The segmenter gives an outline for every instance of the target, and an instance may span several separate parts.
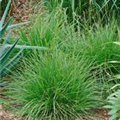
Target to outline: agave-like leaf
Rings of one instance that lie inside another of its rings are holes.
[[[3,43],[1,47],[0,56],[1,57],[3,52],[5,51],[7,42],[9,41],[10,37],[10,30],[4,39]]]
[[[30,22],[20,22],[22,23],[15,24],[8,26],[7,30],[13,29],[21,26],[24,25],[28,24]]]
[[[7,21],[5,25],[3,25],[5,21],[6,17],[7,14],[11,3],[11,0],[9,0],[6,8],[1,20],[0,21],[0,40],[3,40],[3,42],[1,42],[0,47],[0,77],[1,77],[7,73],[8,72],[9,72],[12,67],[14,67],[15,64],[18,63],[18,62],[22,56],[23,52],[23,49],[35,49],[46,50],[46,48],[44,47],[35,46],[31,46],[17,45],[17,44],[19,40],[19,38],[17,38],[13,44],[8,44],[8,42],[10,39],[11,32],[10,30],[14,28],[18,27],[22,25],[28,24],[28,22],[18,23],[19,24],[10,25],[10,24],[12,20],[12,18],[11,18]],[[11,58],[10,55],[14,49],[15,48],[21,49],[18,51],[20,52],[18,52],[14,55],[15,56]],[[3,38],[3,36],[5,32],[7,33],[6,37]],[[1,3],[2,0],[0,0]]]
[[[0,27],[1,29],[3,25],[7,15],[11,2],[11,0],[9,0],[6,8],[1,20],[0,21]]]
[[[114,44],[119,45],[120,45],[120,42],[113,42]]]
[[[28,22],[18,23],[18,24],[10,25],[11,21],[12,21],[12,18],[9,19],[8,22],[5,24],[5,26],[3,27],[3,24],[4,24],[11,3],[11,0],[8,1],[8,3],[4,13],[0,21],[0,39],[4,33],[6,29],[9,30],[21,26],[21,25],[24,25],[27,24]],[[0,2],[2,2],[2,0]],[[10,26],[9,25],[10,25]]]
[[[15,48],[20,49],[33,49],[44,50],[48,50],[48,48],[40,46],[32,46],[20,45],[16,45]],[[5,48],[11,47],[13,45],[9,44],[5,44]]]
[[[1,56],[0,61],[1,66],[7,59],[11,53],[17,43],[18,43],[19,39],[16,39],[16,40],[12,46],[6,51],[8,52],[6,52]]]
[[[12,18],[10,18],[4,26],[4,28],[3,26],[0,30],[0,37],[1,39],[3,35],[6,30],[10,24],[12,20]]]
[[[8,63],[7,62],[1,70],[0,68],[0,77],[1,77],[7,73],[7,71],[8,73],[13,66],[14,68],[14,64],[15,66],[19,61],[23,54],[23,49],[22,49],[11,59],[10,59]]]

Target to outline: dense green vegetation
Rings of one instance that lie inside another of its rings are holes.
[[[91,116],[95,117],[90,111],[94,109],[98,109],[100,108],[104,109],[106,108],[110,109],[109,116],[110,114],[110,120],[120,119],[119,111],[120,111],[119,83],[120,63],[120,28],[119,24],[120,4],[118,0],[114,1],[110,0],[97,1],[91,0],[86,1],[80,0],[77,1],[73,0],[69,1],[65,0],[43,0],[41,6],[43,5],[43,11],[39,14],[35,14],[31,17],[29,26],[21,28],[19,31],[20,43],[24,44],[25,46],[18,45],[18,48],[22,49],[21,53],[25,53],[21,60],[14,69],[10,70],[11,74],[5,73],[10,76],[8,85],[3,87],[6,91],[1,94],[3,94],[10,98],[7,102],[7,104],[11,110],[15,112],[19,117],[23,117],[27,120],[74,120],[79,117],[81,119],[85,116],[89,118]],[[0,47],[3,48],[3,46],[7,44],[3,34],[0,34],[2,38],[0,38],[3,42],[0,43]],[[4,55],[0,56],[0,66],[2,65],[2,59]],[[28,48],[33,49],[28,52],[28,50],[24,51],[23,48]],[[17,41],[12,45],[11,50],[15,47]],[[9,54],[4,53],[6,56],[4,57],[9,59]],[[1,26],[1,33],[4,28]],[[12,56],[16,54],[16,50],[12,55]],[[7,28],[10,23],[8,20]],[[40,49],[44,50],[43,52],[38,50]],[[7,63],[11,61],[8,59],[7,60]],[[5,75],[2,79],[6,79]],[[13,67],[15,65],[11,63]],[[4,69],[7,69],[6,65]],[[0,67],[0,72],[2,70]]]
[[[22,73],[22,69],[15,75],[13,83],[9,86],[12,93],[11,98],[15,100],[10,102],[12,102],[12,104],[23,105],[19,108],[17,108],[18,112],[22,114],[23,116],[26,115],[26,118],[31,120],[40,118],[41,119],[58,120],[60,119],[69,120],[72,118],[79,116],[79,114],[85,114],[85,113],[88,109],[93,108],[99,107],[97,103],[102,99],[99,97],[100,93],[97,89],[95,84],[95,80],[90,73],[91,65],[88,65],[87,60],[81,59],[79,62],[78,60],[74,58],[74,56],[70,57],[67,55],[59,51],[54,49],[54,51],[44,55],[39,53],[39,54],[29,57],[30,61],[28,59],[24,61],[25,70]]]
[[[52,10],[57,8],[58,7],[66,9],[67,14],[71,20],[74,17],[73,12],[81,18],[79,19],[85,19],[83,18],[87,19],[88,22],[98,21],[98,17],[102,19],[102,22],[106,22],[113,16],[111,15],[115,15],[117,19],[120,14],[120,4],[119,0],[114,0],[116,1],[112,0],[42,0],[44,4],[48,7],[51,12]]]

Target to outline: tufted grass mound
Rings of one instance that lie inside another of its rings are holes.
[[[53,52],[55,53],[50,53],[45,55],[39,54],[41,55],[33,55],[28,59],[24,60],[24,70],[18,70],[20,71],[16,74],[12,83],[10,83],[9,90],[9,94],[12,99],[11,104],[13,105],[20,115],[20,116],[24,116],[27,120],[68,120],[73,119],[80,115],[84,115],[88,110],[92,108],[96,108],[98,105],[98,100],[100,100],[99,93],[96,88],[95,82],[93,78],[91,77],[90,72],[90,65],[87,64],[87,60],[82,59],[78,62],[73,56],[70,58],[66,55],[60,52]]]

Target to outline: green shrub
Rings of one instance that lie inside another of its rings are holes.
[[[98,102],[101,98],[100,99],[99,93],[96,88],[95,82],[94,80],[89,73],[90,71],[90,65],[86,64],[86,60],[82,59],[78,62],[74,57],[70,58],[66,55],[60,52],[61,51],[56,52],[54,49],[54,53],[44,54],[45,55],[40,54],[34,55],[32,56],[28,59],[24,61],[24,65],[25,70],[20,70],[16,76],[14,77],[14,81],[11,83],[9,91],[11,95],[12,101],[11,101],[13,105],[17,105],[15,107],[18,111],[19,114],[29,120],[69,120],[73,118],[78,116],[80,114],[84,115],[86,111],[97,106],[98,106]]]

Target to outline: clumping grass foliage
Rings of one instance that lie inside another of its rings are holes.
[[[31,23],[32,23],[31,27],[30,27],[26,30],[30,32],[27,34],[24,33],[26,32],[20,31],[20,33],[21,39],[24,40],[22,41],[30,45],[45,46],[50,47],[54,44],[52,44],[56,39],[57,36],[58,38],[57,33],[59,32],[60,28],[60,27],[63,23],[64,22],[64,18],[62,16],[60,11],[54,11],[49,14],[47,12],[41,13],[41,14],[37,16],[37,19],[32,21]]]
[[[84,56],[85,57],[91,61],[94,59],[96,61],[97,65],[101,66],[103,65],[107,65],[108,69],[110,66],[109,62],[112,61],[116,61],[120,59],[120,58],[119,54],[120,56],[119,46],[118,46],[113,43],[120,40],[120,38],[118,36],[117,31],[116,33],[117,29],[117,26],[113,24],[116,24],[114,23],[112,24],[104,26],[106,27],[99,26],[94,30],[95,29],[90,30],[85,34],[83,34],[82,40],[80,42],[80,49],[79,49]]]
[[[89,71],[90,73],[90,65],[86,64],[86,60],[82,59],[78,62],[74,57],[70,58],[66,55],[62,53],[60,51],[58,52],[50,53],[46,55],[39,54],[41,55],[35,55],[35,54],[28,59],[24,61],[24,66],[25,70],[20,70],[14,79],[10,86],[9,92],[11,93],[12,103],[12,104],[16,105],[16,109],[17,109],[20,115],[25,116],[27,120],[69,120],[76,117],[81,113],[82,115],[88,110],[91,108],[95,108],[98,104],[98,100],[100,100],[100,97],[98,91],[97,91],[94,79],[90,76]]]
[[[113,22],[105,26],[102,26],[98,24],[94,25],[96,26],[92,28],[92,26],[90,29],[86,27],[85,30],[81,30],[79,26],[78,27],[79,31],[76,32],[73,24],[71,26],[65,27],[61,30],[63,32],[59,33],[63,35],[62,37],[59,35],[60,36],[59,39],[61,41],[62,45],[62,49],[66,52],[68,53],[69,52],[74,51],[75,54],[80,54],[84,55],[84,57],[92,61],[93,59],[100,65],[106,62],[112,61],[119,60],[120,55],[119,57],[120,52],[119,50],[119,46],[118,46],[113,42],[117,42],[120,40],[118,30],[119,32],[119,29],[116,24],[117,23]]]
[[[29,29],[29,33],[27,35],[23,32],[21,32],[21,39],[25,42],[31,45],[36,45],[47,46],[48,48],[52,48],[57,47],[57,48],[70,56],[74,55],[78,60],[85,59],[87,59],[89,65],[90,62],[91,64],[93,73],[100,81],[104,81],[108,82],[108,79],[112,77],[113,73],[118,73],[120,69],[118,65],[114,63],[119,61],[120,57],[120,49],[118,45],[114,44],[114,42],[119,42],[120,39],[119,34],[120,36],[119,28],[117,25],[117,23],[113,18],[110,23],[105,25],[104,26],[99,23],[94,24],[94,26],[90,26],[87,24],[82,25],[83,27],[81,28],[81,24],[77,18],[75,22],[69,24],[66,13],[62,11],[53,11],[52,13],[48,14],[47,12],[44,14],[39,15],[34,23],[32,28]]]
[[[80,26],[77,26],[76,30],[74,24],[70,24],[63,26],[62,27],[58,35],[59,36],[56,41],[58,41],[58,49],[62,50],[65,53],[70,55],[70,57],[73,53],[78,60],[84,59],[83,58],[88,60],[88,64],[91,63],[93,68],[91,72],[92,72],[94,76],[96,76],[99,80],[104,82],[108,82],[110,78],[114,75],[119,73],[120,67],[119,69],[120,50],[120,49],[119,45],[116,45],[115,42],[119,42],[120,38],[119,35],[119,28],[114,20],[107,25],[103,26],[97,23],[92,27],[87,26],[87,24],[82,30]],[[110,89],[110,84],[109,87]],[[78,24],[79,25],[79,21]],[[93,62],[94,60],[94,64]]]

